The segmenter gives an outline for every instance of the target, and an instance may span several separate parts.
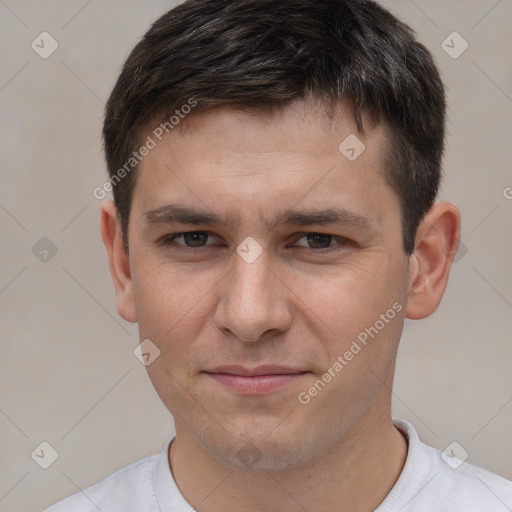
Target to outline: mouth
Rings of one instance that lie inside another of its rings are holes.
[[[240,394],[249,395],[262,395],[274,392],[296,381],[311,372],[287,367],[270,365],[268,366],[262,366],[251,369],[240,366],[222,366],[208,371],[204,371],[205,374],[222,385]]]

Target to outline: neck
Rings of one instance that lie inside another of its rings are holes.
[[[183,496],[199,512],[237,512],[241,509],[247,512],[263,512],[279,510],[295,511],[314,510],[318,512],[363,512],[375,510],[392,488],[401,473],[407,454],[407,443],[404,437],[392,424],[390,410],[386,410],[372,418],[364,417],[351,428],[349,432],[331,446],[327,452],[302,466],[283,471],[254,471],[226,465],[204,449],[182,425],[176,422],[176,437],[171,445],[169,460],[174,478]]]

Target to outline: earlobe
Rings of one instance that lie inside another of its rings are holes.
[[[460,235],[460,215],[456,206],[450,202],[436,203],[425,216],[418,228],[414,253],[410,256],[409,275],[409,292],[406,310],[406,317],[412,319],[419,319],[431,315],[437,308],[445,291],[452,263],[457,252]]]
[[[117,210],[113,201],[107,200],[102,203],[100,227],[101,236],[107,252],[110,270],[116,292],[118,312],[123,319],[130,322],[136,322],[136,316],[133,292],[133,286],[129,258],[124,249],[122,235],[117,216]]]

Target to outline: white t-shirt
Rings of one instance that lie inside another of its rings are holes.
[[[375,512],[512,512],[512,482],[485,470],[455,459],[443,457],[440,451],[421,442],[413,426],[406,421],[394,420],[394,424],[405,434],[408,440],[408,454],[403,470],[391,491]],[[44,512],[131,512],[190,512],[194,510],[182,496],[173,478],[168,461],[168,443],[159,455],[150,456],[117,471],[95,485],[69,497],[49,508]]]

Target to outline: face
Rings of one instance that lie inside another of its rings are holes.
[[[395,357],[402,328],[408,285],[408,259],[402,248],[401,213],[397,197],[382,177],[387,141],[385,126],[369,127],[365,137],[358,134],[349,111],[341,107],[333,123],[307,103],[297,103],[268,118],[259,117],[228,108],[189,117],[182,132],[171,132],[142,160],[133,197],[129,228],[130,262],[134,307],[142,341],[149,338],[161,353],[147,368],[155,389],[176,420],[177,435],[186,433],[218,459],[239,467],[247,456],[257,460],[256,468],[283,469],[318,457],[349,434],[364,418],[377,420],[388,408]],[[351,150],[340,152],[340,143],[355,133],[366,147],[354,161]]]

